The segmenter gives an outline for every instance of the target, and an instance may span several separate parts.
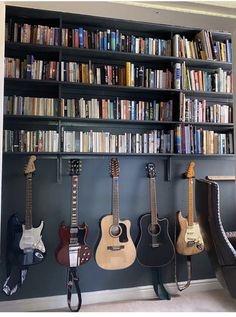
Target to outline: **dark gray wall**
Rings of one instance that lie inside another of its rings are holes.
[[[47,256],[44,262],[39,265],[30,268],[26,281],[20,290],[10,298],[0,292],[0,300],[9,300],[65,294],[66,270],[56,262],[54,254],[59,242],[58,233],[59,224],[63,219],[69,224],[70,216],[70,178],[68,174],[67,161],[64,160],[62,184],[56,183],[56,160],[38,160],[36,162],[36,173],[33,179],[33,218],[34,226],[38,226],[41,219],[45,220],[45,227],[43,233],[43,240],[47,249]],[[120,157],[120,217],[124,219],[130,219],[132,224],[131,233],[134,241],[138,234],[137,218],[149,210],[149,184],[144,168],[147,162],[152,161],[156,163],[157,175],[157,197],[159,217],[168,217],[171,224],[170,229],[173,239],[173,223],[176,211],[181,209],[185,215],[187,211],[187,181],[180,178],[190,161],[182,159],[172,161],[172,181],[166,182],[164,173],[164,160],[145,158],[124,158]],[[109,158],[104,159],[90,159],[84,160],[80,178],[79,195],[80,224],[84,221],[89,225],[88,243],[94,248],[99,235],[99,221],[100,217],[111,212],[111,179],[109,175]],[[23,174],[25,159],[21,158],[5,157],[3,165],[3,185],[1,265],[0,270],[0,280],[1,286],[5,279],[4,255],[6,244],[6,226],[9,215],[16,211],[23,220],[25,207],[25,180]],[[142,267],[136,262],[127,269],[119,271],[106,271],[99,268],[93,259],[80,268],[81,287],[82,292],[148,285],[152,283],[150,270]],[[226,230],[235,230],[235,193],[234,182],[220,182],[221,195],[222,217]],[[234,175],[234,161],[223,159],[214,160],[206,159],[198,159],[195,170],[197,178],[203,178],[207,175]],[[213,278],[214,274],[205,252],[193,258],[193,279],[200,279]],[[163,278],[165,282],[174,282],[174,268],[173,263],[163,270]],[[178,256],[178,268],[180,280],[186,279],[184,257]]]

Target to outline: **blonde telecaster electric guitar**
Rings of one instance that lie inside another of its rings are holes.
[[[194,222],[193,196],[193,179],[195,176],[194,171],[195,163],[191,161],[185,174],[185,175],[188,180],[188,217],[186,218],[183,217],[180,211],[177,214],[180,230],[176,245],[176,251],[180,254],[188,256],[198,254],[204,250],[204,245],[199,226],[198,222]]]

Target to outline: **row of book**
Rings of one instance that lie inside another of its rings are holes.
[[[172,84],[172,72],[168,69],[165,70],[153,69],[147,67],[136,65],[126,61],[125,66],[103,65],[92,64],[90,59],[89,63],[65,62],[61,62],[61,80],[64,81],[85,83],[94,84],[120,85],[127,86],[137,87],[156,88],[161,88],[166,89],[171,88]]]
[[[3,139],[3,148],[4,152],[56,152],[60,151],[59,135],[56,131],[52,130],[47,131],[43,130],[34,131],[18,130],[4,130]]]
[[[135,133],[113,134],[109,132],[95,132],[91,130],[86,132],[80,131],[64,131],[63,138],[63,152],[78,152],[85,153],[83,152],[106,153],[154,153],[174,153],[174,131],[154,130],[143,134]]]
[[[61,62],[61,70],[60,63],[55,61],[49,61],[35,60],[33,55],[28,55],[25,60],[10,58],[5,58],[5,77],[10,78],[20,78],[44,80],[58,80],[61,76],[61,81],[78,82],[88,84],[97,84],[118,85],[134,87],[139,87],[165,89],[169,89],[172,87],[176,89],[183,89],[197,91],[203,91],[227,93],[232,93],[233,89],[232,76],[231,72],[219,68],[214,71],[209,71],[197,70],[186,68],[185,64],[176,63],[174,66],[174,76],[168,68],[167,70],[149,68],[128,62],[125,63],[125,66],[103,65],[92,64],[90,59],[88,63],[68,62]]]
[[[147,37],[125,34],[118,29],[94,30],[90,30],[81,26],[77,28],[62,28],[61,33],[61,42],[60,39],[60,28],[41,25],[32,25],[25,23],[21,23],[13,22],[11,19],[5,23],[6,37],[6,41],[16,42],[38,44],[59,46],[60,44],[65,47],[105,50],[127,52],[139,54],[146,54],[164,56],[170,56],[199,59],[208,59],[228,62],[232,62],[232,43],[228,39],[225,41],[213,41],[212,34],[210,31],[203,30],[197,33],[193,39],[188,40],[185,35],[175,34],[172,39],[163,39],[152,37]]]
[[[4,96],[4,115],[10,115],[48,116],[96,119],[135,120],[173,121],[174,117],[181,122],[218,123],[233,123],[233,115],[232,106],[223,104],[208,103],[205,99],[194,99],[186,98],[184,93],[180,93],[180,105],[174,109],[173,100],[165,101],[151,100],[153,101],[134,100],[122,99],[117,97],[112,99],[98,98],[87,99],[83,98],[75,99],[65,99],[43,98],[19,96]]]
[[[210,104],[204,99],[200,100],[196,99],[185,98],[185,95],[181,93],[180,102],[179,121],[186,122],[199,122],[222,123],[233,123],[233,115],[232,106],[228,105],[220,104]]]
[[[225,71],[221,68],[218,68],[215,70],[208,71],[192,69],[187,68],[185,62],[181,63],[183,64],[177,63],[175,65],[175,87],[178,89],[190,90],[195,91],[202,91],[226,93],[233,93],[233,79],[231,71]]]
[[[164,102],[159,102],[155,100],[151,101],[144,101],[128,100],[116,98],[112,100],[110,99],[105,99],[99,100],[95,98],[88,100],[81,98],[79,100],[75,99],[62,99],[62,113],[64,108],[66,111],[66,116],[70,117],[89,118],[105,119],[128,120],[144,120],[167,121],[173,121],[173,100],[168,101]]]
[[[124,34],[117,29],[113,31],[109,29],[103,31],[99,30],[92,31],[84,29],[85,28],[81,27],[74,29],[62,28],[62,46],[68,47],[81,48],[92,49],[105,50],[127,52],[135,53],[140,54],[146,54],[164,56],[171,56],[171,40],[168,40],[150,37],[143,37],[132,35]]]
[[[191,125],[185,125],[181,124],[183,125],[178,125],[175,129],[175,139],[176,145],[175,149],[177,154],[204,154],[202,155],[211,154],[220,154],[218,155],[227,154],[234,154],[233,136],[233,132],[222,133],[218,133],[214,131],[210,130],[205,130],[201,128],[194,127]]]
[[[77,118],[100,119],[131,120],[144,120],[167,121],[173,121],[173,100],[159,102],[155,100],[150,101],[119,99],[121,98],[107,99],[96,99],[98,98],[86,99],[82,98],[78,99],[59,99],[16,96],[4,96],[4,115],[18,115],[41,116],[70,117]]]
[[[233,138],[233,132],[221,133],[216,132],[194,127],[191,125],[179,125],[173,130],[154,130],[143,133],[132,133],[114,134],[102,131],[98,132],[92,130],[88,131],[63,131],[63,137],[59,145],[59,134],[55,131],[47,131],[5,130],[4,133],[3,143],[5,152],[56,152],[60,151],[67,152],[96,153],[149,153],[153,154],[160,153],[195,154],[209,155],[207,154],[217,154],[221,155],[234,153]]]
[[[26,97],[22,96],[4,96],[4,114],[7,115],[17,115],[40,116],[59,116],[61,115],[60,110],[60,103],[59,99],[51,98]]]
[[[209,91],[225,93],[232,93],[233,91],[232,75],[230,72],[224,71],[220,68],[213,72],[209,72],[201,70],[193,70],[187,69],[186,72],[187,80],[187,84],[185,88],[188,90],[199,91]]]
[[[6,78],[22,78],[26,79],[47,80],[59,80],[59,62],[54,61],[50,61],[36,60],[34,59],[33,55],[27,55],[27,58],[23,60],[16,58],[16,59],[8,57],[5,58],[5,66],[4,73]]]
[[[24,24],[15,22],[13,24],[12,20],[10,21],[5,23],[5,37],[7,41],[14,42],[29,43],[33,44],[50,45],[56,46],[60,45],[60,28],[58,27],[51,27],[43,25],[32,25],[25,23]]]
[[[198,59],[209,60],[214,60],[232,63],[232,45],[231,41],[227,39],[225,42],[221,41],[213,41],[212,34],[210,31],[203,30],[195,35],[194,39],[188,40],[185,35],[181,36],[180,34],[175,34],[173,37],[173,56],[177,57]]]

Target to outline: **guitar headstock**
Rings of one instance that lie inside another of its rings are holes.
[[[194,178],[195,176],[194,168],[195,166],[195,162],[193,161],[192,160],[189,164],[189,165],[184,175],[185,175],[186,178]]]
[[[155,164],[153,163],[147,163],[146,167],[147,175],[149,178],[155,178],[156,176]]]
[[[36,158],[37,157],[33,155],[31,156],[30,157],[26,166],[25,167],[24,171],[25,175],[31,174],[36,170],[34,162],[35,162]]]
[[[111,172],[111,177],[119,177],[119,173],[120,171],[119,166],[119,162],[117,158],[112,158],[111,161],[111,166],[110,164]]]
[[[69,162],[69,175],[72,176],[76,176],[80,175],[80,174],[82,167],[82,161],[78,159],[71,159]]]

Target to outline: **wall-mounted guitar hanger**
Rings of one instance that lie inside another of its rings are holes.
[[[235,181],[236,177],[235,179],[235,176],[206,176],[207,181],[208,180],[217,181]]]

